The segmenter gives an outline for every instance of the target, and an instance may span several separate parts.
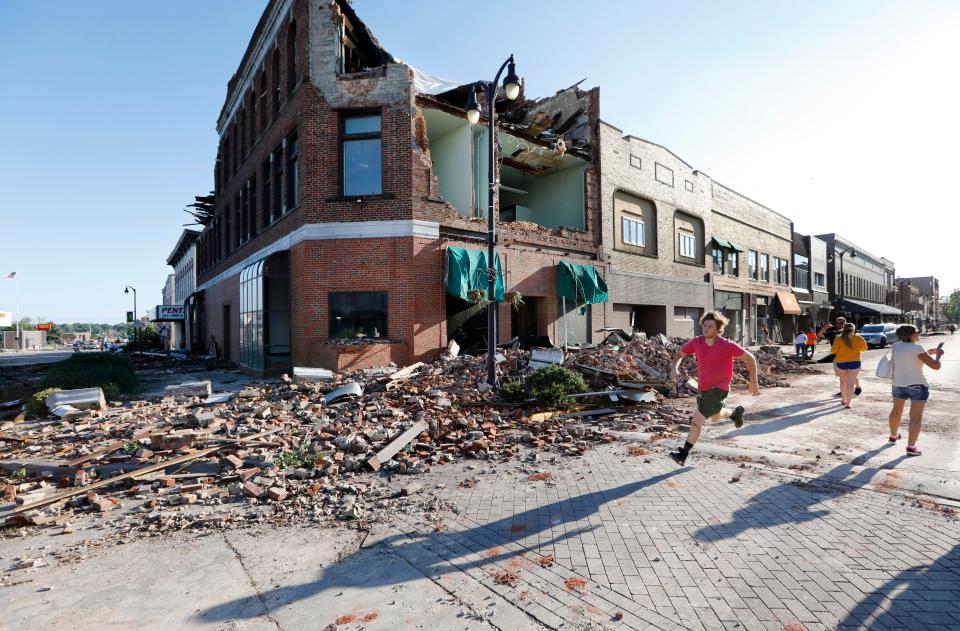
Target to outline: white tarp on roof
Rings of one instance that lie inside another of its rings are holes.
[[[462,83],[448,80],[436,77],[407,64],[413,70],[414,76],[414,87],[417,92],[423,94],[435,95],[445,92],[463,85]]]

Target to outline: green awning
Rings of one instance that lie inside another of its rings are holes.
[[[557,290],[558,296],[565,298],[579,304],[590,304],[608,301],[607,286],[603,278],[592,265],[584,265],[561,262],[558,265]]]
[[[734,242],[730,241],[728,243],[730,247],[730,249],[734,250],[738,252],[745,252],[745,248]]]
[[[712,240],[719,248],[724,249],[731,249],[731,244],[726,241],[717,237],[713,237]]]
[[[487,268],[487,254],[484,250],[469,249],[449,246],[446,250],[446,276],[445,283],[447,292],[469,302],[468,290],[483,290],[485,297],[488,286]],[[497,274],[495,285],[495,300],[500,301],[504,300],[505,287],[500,258],[498,253],[495,257],[495,267]]]

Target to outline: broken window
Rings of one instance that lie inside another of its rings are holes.
[[[363,22],[358,19],[348,3],[344,2],[337,4],[343,12],[340,23],[340,43],[338,72],[343,75],[379,67],[392,61],[392,57],[382,49],[367,29]]]
[[[299,150],[298,135],[296,131],[287,139],[286,146],[286,175],[287,179],[286,186],[286,206],[287,210],[294,208],[299,204],[299,185],[298,170]]]
[[[387,292],[329,292],[328,296],[330,317],[329,338],[385,338],[387,334]]]
[[[382,193],[381,150],[381,118],[379,114],[366,113],[362,114],[347,115],[342,118],[340,149],[342,168],[342,192],[343,196],[362,195],[376,195]]]

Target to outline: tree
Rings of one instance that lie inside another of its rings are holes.
[[[51,329],[47,334],[47,343],[51,345],[60,345],[62,342],[62,330],[59,325],[52,322]]]
[[[944,304],[943,311],[944,318],[948,321],[954,323],[960,323],[960,289],[955,289],[949,296]]]
[[[33,331],[37,329],[35,325],[30,317],[25,317],[20,319],[20,330],[25,331]],[[5,330],[9,331],[16,330],[16,324],[9,326],[0,328],[0,330]]]

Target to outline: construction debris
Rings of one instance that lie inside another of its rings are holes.
[[[89,388],[57,391],[51,394],[46,398],[45,403],[48,409],[52,411],[56,408],[62,406],[71,407],[76,410],[101,410],[107,407],[106,400],[103,392],[101,388],[97,387],[95,388]],[[63,416],[61,413],[57,416]]]
[[[670,361],[681,340],[635,335],[625,343],[620,333],[611,333],[601,346],[565,352],[555,348],[536,355],[544,363],[562,362],[588,375],[595,388],[576,397],[577,404],[552,407],[533,402],[507,404],[486,386],[485,356],[461,355],[454,346],[434,362],[339,374],[299,370],[292,378],[245,383],[238,392],[213,394],[211,381],[188,382],[156,390],[164,395],[153,399],[113,403],[103,409],[74,410],[82,415],[67,423],[53,416],[20,423],[5,422],[0,431],[0,524],[61,527],[78,518],[106,519],[126,532],[158,533],[186,528],[222,528],[270,520],[275,522],[378,519],[393,506],[427,495],[417,483],[390,484],[392,476],[420,474],[456,460],[485,461],[491,466],[518,458],[537,463],[548,450],[557,456],[578,456],[595,444],[617,441],[615,430],[649,433],[653,440],[680,435],[690,427],[692,395],[665,383]],[[498,352],[498,367],[503,376],[530,371],[531,351],[515,346]],[[762,385],[779,382],[779,374],[799,367],[776,353],[760,353]]]

